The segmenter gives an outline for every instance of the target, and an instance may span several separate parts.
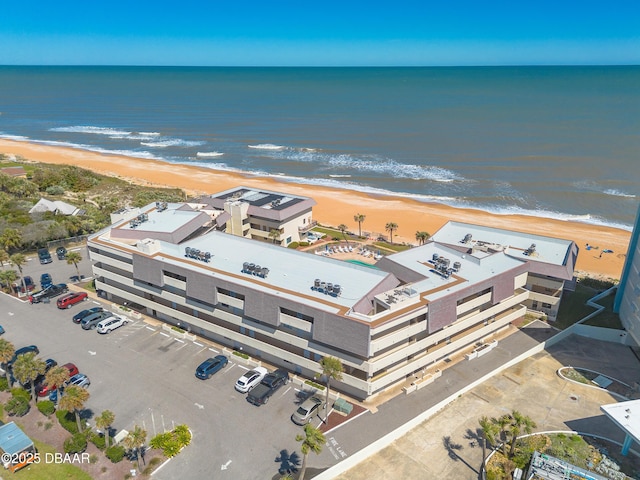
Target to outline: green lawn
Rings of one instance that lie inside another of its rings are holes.
[[[595,311],[595,309],[586,305],[587,301],[595,296],[599,292],[589,287],[586,287],[578,283],[575,292],[564,292],[557,319],[554,325],[560,329],[564,329],[576,323],[586,316]],[[596,326],[607,328],[621,329],[622,327],[619,316],[612,311],[614,295],[609,295],[598,302],[605,307],[605,310],[586,322],[585,325]]]
[[[55,479],[78,480],[91,480],[91,476],[76,466],[70,463],[54,463],[52,454],[47,459],[47,453],[54,454],[57,452],[52,446],[33,440],[40,457],[40,463],[26,467],[12,475],[12,478],[31,480],[48,480]]]

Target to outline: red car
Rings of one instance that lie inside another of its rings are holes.
[[[70,308],[71,306],[88,299],[88,294],[84,292],[73,292],[75,293],[70,293],[62,297],[57,300],[57,308],[62,309]]]
[[[49,395],[50,392],[56,390],[56,386],[50,387],[43,383],[36,385],[36,392],[37,396],[42,397]],[[69,376],[70,378],[79,373],[78,369],[76,365],[72,363],[68,363],[61,366],[69,370]]]

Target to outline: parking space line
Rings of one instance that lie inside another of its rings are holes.
[[[213,352],[217,353],[221,353],[219,351],[210,347],[208,349]]]
[[[237,365],[234,363],[230,363],[228,368],[223,372],[223,375],[229,372],[233,367],[233,366]]]
[[[251,369],[247,367],[239,364],[237,364],[238,367],[242,369],[247,370],[247,371]]]
[[[150,330],[155,332],[157,330],[153,328],[148,326],[145,326],[146,329]]]
[[[175,339],[177,342],[184,343],[185,343],[184,340],[178,339],[177,338]]]
[[[91,302],[97,305],[101,305],[101,303],[94,300]]]
[[[170,335],[163,332],[159,332],[160,334],[166,337],[170,337]]]
[[[204,345],[200,343],[193,341],[192,343],[200,347],[203,347]]]
[[[287,395],[285,394],[290,391],[292,387],[288,387],[282,394],[281,396]]]

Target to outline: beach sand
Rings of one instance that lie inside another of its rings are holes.
[[[417,231],[435,232],[449,220],[471,223],[573,240],[580,248],[577,265],[577,271],[604,278],[620,279],[630,237],[630,232],[615,228],[529,216],[492,214],[478,210],[454,208],[438,204],[418,202],[407,198],[387,196],[376,196],[354,191],[284,182],[276,179],[218,171],[194,166],[174,164],[166,162],[97,153],[69,148],[47,146],[34,143],[0,140],[0,153],[18,155],[28,160],[46,163],[77,165],[101,174],[116,176],[138,184],[183,188],[189,195],[214,193],[241,185],[291,193],[310,197],[318,201],[313,211],[314,219],[324,225],[346,224],[352,232],[358,232],[358,225],[353,218],[356,213],[366,215],[361,229],[374,235],[388,235],[384,227],[389,221],[399,225],[393,236],[394,242],[404,242],[416,244],[415,235]],[[587,244],[599,248],[589,250],[585,248]],[[605,249],[611,249],[613,253],[600,254]]]

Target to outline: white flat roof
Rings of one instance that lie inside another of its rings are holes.
[[[548,263],[556,265],[564,265],[569,249],[573,242],[568,240],[489,227],[450,221],[434,234],[430,239],[437,242],[471,248],[481,243],[499,246],[504,248],[509,247],[508,254],[523,261],[531,261]],[[524,252],[534,243],[536,248],[531,255],[525,255]],[[470,233],[472,241],[466,243],[462,240]]]
[[[604,405],[599,408],[628,435],[632,436],[636,443],[640,443],[640,399]]]

